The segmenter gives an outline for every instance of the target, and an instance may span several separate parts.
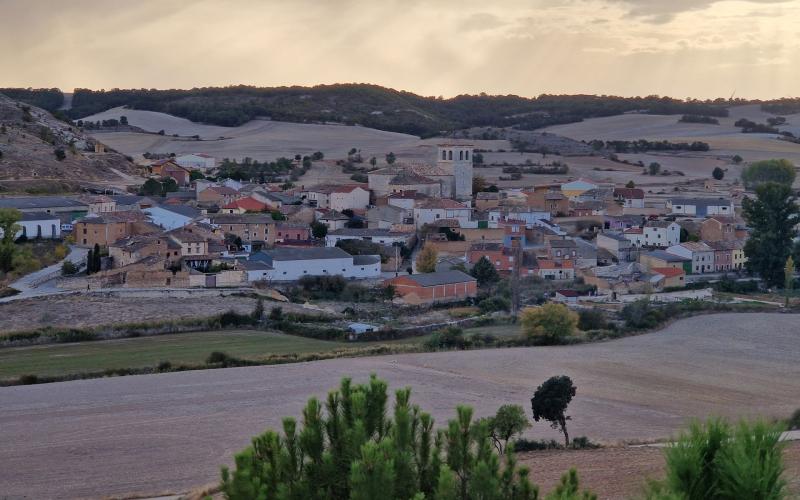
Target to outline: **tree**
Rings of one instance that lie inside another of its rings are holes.
[[[578,323],[578,315],[563,304],[547,303],[541,306],[526,308],[521,312],[521,322],[523,334],[530,339],[540,339],[547,344],[554,344],[566,337],[573,335]]]
[[[67,276],[76,274],[77,272],[77,268],[74,263],[68,260],[65,260],[62,265],[62,267],[61,272],[63,276]]]
[[[653,482],[648,486],[647,499],[662,499],[702,500],[709,499],[787,499],[787,484],[784,478],[783,445],[780,439],[782,429],[779,425],[758,421],[751,423],[743,422],[734,427],[721,419],[711,419],[704,423],[693,422],[687,431],[682,432],[676,441],[665,448],[666,476],[663,481]]]
[[[661,166],[659,163],[655,162],[651,162],[648,166],[648,171],[649,175],[654,176],[655,176],[659,174],[661,170]]]
[[[177,192],[179,188],[177,182],[174,178],[170,177],[165,177],[167,178],[162,179],[162,184],[163,194],[170,192]]]
[[[92,274],[93,270],[94,259],[93,256],[93,251],[90,249],[87,254],[86,261],[86,274],[88,275]]]
[[[119,122],[122,125],[128,125],[128,120],[126,116],[121,116]]]
[[[372,167],[375,167],[377,163],[377,158],[373,156],[373,157],[370,158],[369,162]]]
[[[566,415],[567,408],[572,399],[576,394],[576,388],[571,379],[565,375],[551,377],[537,388],[531,401],[533,417],[536,422],[543,420],[548,421],[553,429],[560,429],[565,439],[565,446],[569,446],[569,436],[565,421],[572,419]]]
[[[770,182],[791,186],[795,179],[796,174],[795,167],[789,160],[783,159],[773,159],[754,162],[743,169],[741,176],[743,183],[747,189],[756,189],[759,185]]]
[[[483,192],[486,188],[487,184],[485,178],[479,175],[473,176],[472,185],[472,192],[475,193]]]
[[[324,158],[324,154],[322,152],[318,151],[314,153],[311,156],[312,161],[319,161],[323,159]]]
[[[732,157],[732,161],[733,163],[738,165],[739,164],[743,161],[743,158],[739,155],[737,154]]]
[[[484,157],[483,157],[482,153],[474,153],[473,156],[473,165],[482,165],[484,161]]]
[[[17,249],[14,242],[17,232],[21,229],[17,222],[21,221],[22,215],[17,209],[0,208],[0,232],[2,232],[2,239],[0,239],[0,271],[8,273],[13,267],[14,258],[17,253]]]
[[[635,188],[635,184],[633,180],[631,180],[626,184],[626,188],[632,189]]]
[[[471,275],[476,278],[478,286],[481,287],[492,284],[499,281],[500,277],[494,265],[483,255],[474,265],[470,272]]]
[[[55,156],[57,160],[62,161],[66,158],[66,154],[64,149],[62,148],[56,148],[54,151]]]
[[[712,177],[716,180],[722,180],[724,177],[725,173],[723,169],[719,167],[715,167],[713,171],[712,172]]]
[[[529,422],[522,407],[518,405],[503,405],[498,410],[495,416],[489,417],[488,424],[490,435],[499,454],[503,454],[506,449],[511,438],[520,434],[531,425]]]
[[[416,260],[416,271],[422,273],[430,273],[435,272],[437,261],[438,263],[438,253],[432,246],[426,245],[419,253]]]
[[[314,221],[311,225],[312,234],[314,238],[321,239],[327,235],[328,229],[327,225],[318,221]]]
[[[745,198],[742,203],[743,215],[748,224],[753,229],[744,247],[744,252],[748,260],[746,265],[749,270],[761,276],[767,286],[779,286],[783,283],[785,262],[792,249],[792,241],[797,233],[794,227],[800,220],[800,211],[789,186],[775,183],[760,184],[756,189],[757,199]]]
[[[203,173],[198,170],[192,170],[189,177],[190,181],[200,180],[205,179],[205,177]]]
[[[156,180],[151,178],[145,181],[140,190],[140,195],[147,196],[161,196],[163,189],[162,184]]]
[[[324,404],[312,397],[303,411],[303,420],[300,424],[292,418],[283,419],[282,433],[269,430],[253,439],[252,444],[234,457],[235,469],[222,468],[221,492],[230,500],[285,498],[290,499],[308,498],[355,499],[436,499],[443,500],[494,499],[533,500],[538,498],[538,489],[529,482],[529,469],[518,466],[513,452],[507,452],[503,458],[493,450],[486,420],[473,420],[472,408],[458,405],[456,417],[439,430],[434,430],[434,421],[431,416],[410,403],[410,388],[396,390],[393,410],[388,411],[387,384],[373,376],[366,384],[356,385],[344,378],[338,390],[330,392]]]
[[[386,160],[387,164],[394,164],[396,160],[396,155],[392,152],[391,152],[386,155]]]
[[[93,272],[98,272],[102,270],[102,256],[99,244],[95,243],[92,255],[93,258],[92,263],[92,268]]]
[[[252,317],[255,322],[259,322],[262,320],[265,311],[263,299],[259,297],[252,313]]]

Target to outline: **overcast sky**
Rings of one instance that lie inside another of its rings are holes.
[[[705,0],[415,0],[134,0],[0,0],[0,86],[78,88],[184,88],[238,84],[266,86],[353,82],[368,82],[427,95],[451,96],[464,93],[516,94],[530,97],[543,93],[582,93],[632,95],[658,94],[679,97],[730,97],[769,98],[800,95],[800,1],[772,0],[725,1]]]

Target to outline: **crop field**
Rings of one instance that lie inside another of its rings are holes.
[[[439,426],[454,416],[456,404],[473,405],[477,417],[493,414],[502,404],[519,404],[526,408],[536,387],[552,375],[566,374],[574,379],[579,391],[570,408],[570,434],[606,443],[667,438],[692,418],[709,416],[787,418],[800,404],[800,345],[796,314],[709,314],[679,321],[659,332],[605,342],[570,346],[474,350],[340,359],[274,366],[222,369],[111,378],[5,388],[0,389],[0,423],[4,437],[0,445],[0,490],[11,497],[66,498],[180,492],[218,480],[219,466],[232,461],[232,454],[248,444],[251,437],[269,427],[279,426],[283,416],[298,416],[309,395],[323,397],[345,375],[363,382],[372,372],[390,382],[390,390],[410,385],[413,402],[432,414]],[[558,433],[545,424],[535,424],[525,435],[534,438],[558,439]],[[604,464],[587,465],[587,475]]]

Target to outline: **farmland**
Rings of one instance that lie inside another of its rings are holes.
[[[439,424],[453,416],[456,404],[470,404],[480,417],[493,413],[503,403],[526,405],[535,387],[551,375],[570,374],[579,390],[571,409],[571,433],[607,443],[665,438],[692,418],[709,416],[785,418],[800,402],[797,317],[789,314],[717,314],[682,320],[659,332],[602,343],[557,347],[517,348],[399,355],[333,360],[275,366],[185,372],[4,388],[0,422],[6,438],[0,448],[0,461],[9,465],[0,472],[0,489],[11,496],[72,497],[180,492],[217,480],[219,467],[267,426],[277,426],[284,415],[298,415],[308,395],[322,396],[345,375],[362,381],[372,372],[389,381],[392,388],[412,386],[412,400],[433,414]],[[557,432],[540,423],[527,432],[529,437],[556,438]],[[600,472],[587,461],[588,474],[614,474]]]

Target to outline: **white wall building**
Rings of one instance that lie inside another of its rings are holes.
[[[173,230],[185,226],[194,221],[200,216],[200,212],[192,207],[181,205],[160,205],[154,207],[146,208],[142,211],[147,214],[152,223],[167,230]]]
[[[203,153],[196,154],[184,154],[175,158],[175,162],[179,165],[188,169],[197,169],[205,172],[215,168],[216,162],[214,157]]]
[[[292,281],[297,280],[304,276],[329,276],[340,275],[346,278],[360,279],[379,278],[381,261],[379,255],[351,255],[339,248],[332,247],[322,248],[278,248],[270,250],[251,256],[251,259],[265,263],[262,270],[248,269],[248,278],[252,281],[264,280],[271,281]]]
[[[686,258],[691,259],[691,270],[692,274],[709,273],[714,272],[715,267],[714,256],[714,249],[703,242],[686,242],[669,247],[666,251],[671,254]]]
[[[472,209],[462,204],[450,199],[431,199],[422,203],[413,210],[415,225],[418,230],[426,224],[432,224],[444,219],[452,219],[458,221],[460,225],[466,226],[470,224]]]
[[[361,240],[388,246],[396,244],[408,244],[414,236],[414,233],[404,232],[396,232],[386,229],[372,229],[350,228],[345,228],[327,232],[325,237],[326,247],[335,247],[339,241],[348,240]]]
[[[703,217],[715,215],[725,215],[730,216],[734,215],[734,206],[731,200],[723,198],[672,198],[667,201],[666,207],[672,214],[676,214]]]
[[[61,222],[59,218],[49,214],[43,213],[37,213],[23,213],[21,220],[16,223],[20,228],[14,237],[17,238],[24,236],[30,239],[40,238],[49,239],[57,239],[61,238]],[[3,231],[0,228],[0,239],[3,235]]]
[[[319,208],[330,209],[341,212],[343,210],[360,210],[369,207],[370,194],[368,190],[363,187],[355,185],[343,185],[341,186],[318,187],[304,191],[303,194],[312,206]]]

